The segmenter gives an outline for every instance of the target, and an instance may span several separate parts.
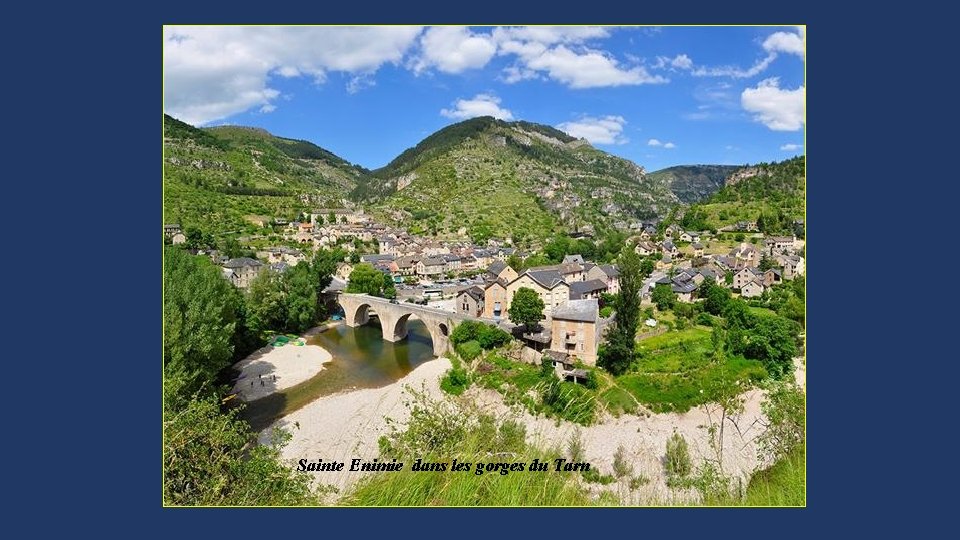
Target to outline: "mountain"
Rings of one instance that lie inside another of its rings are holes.
[[[511,238],[520,245],[543,239],[555,233],[589,225],[599,229],[664,215],[679,202],[666,180],[651,179],[640,165],[595,149],[584,140],[575,138],[552,127],[526,122],[507,122],[488,117],[479,117],[448,126],[431,135],[358,183],[352,195],[386,220],[407,227],[411,232],[429,234],[452,239],[468,237],[481,242],[488,237]]]
[[[199,129],[164,114],[164,222],[180,222],[183,226],[200,225],[205,231],[215,233],[244,229],[257,216],[294,218],[301,211],[322,206],[342,206],[342,201],[368,173],[366,169],[352,164],[330,152],[306,141],[278,137],[258,128],[226,126]]]
[[[806,179],[805,156],[798,156],[781,162],[760,164],[744,167],[728,176],[723,187],[700,204],[692,206],[687,214],[701,214],[708,226],[690,228],[718,228],[734,224],[739,221],[757,221],[762,214],[765,232],[772,234],[794,231],[793,220],[805,220]]]
[[[704,200],[724,186],[727,177],[743,167],[739,166],[717,165],[682,165],[659,170],[648,174],[648,178],[667,182],[672,192],[678,197],[681,202],[688,204]]]

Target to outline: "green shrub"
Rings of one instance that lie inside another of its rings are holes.
[[[481,354],[482,348],[478,341],[472,340],[461,344],[457,347],[457,351],[463,360],[468,362],[473,360]]]
[[[571,435],[567,445],[567,454],[571,461],[576,462],[583,462],[585,455],[584,443],[582,437],[582,433],[578,427]]]
[[[622,445],[617,447],[617,450],[614,455],[613,467],[614,475],[618,478],[622,478],[633,473],[633,467],[627,460],[625,454],[625,450]]]
[[[453,366],[443,377],[440,382],[440,387],[443,391],[452,395],[461,395],[470,385],[470,380],[468,374],[459,361],[454,360]]]
[[[590,469],[582,472],[583,479],[590,483],[598,483],[602,485],[607,485],[614,482],[615,478],[610,475],[605,475],[601,474],[598,468],[591,467]]]
[[[609,317],[613,312],[613,307],[608,305],[609,306],[605,306],[599,310],[599,313],[600,317],[605,318]]]
[[[638,474],[638,475],[630,479],[629,486],[631,490],[637,489],[643,485],[649,484],[650,481],[651,480],[642,474]]]
[[[666,447],[665,464],[668,477],[668,485],[672,483],[676,483],[687,477],[691,473],[692,466],[687,442],[676,430],[667,442]]]
[[[507,332],[499,328],[480,323],[481,327],[477,333],[477,339],[483,349],[491,349],[505,345],[510,342],[512,336]]]
[[[702,312],[697,315],[696,320],[697,325],[709,326],[713,326],[714,322],[713,317],[709,314],[705,312]]]

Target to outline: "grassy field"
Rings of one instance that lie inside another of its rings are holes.
[[[638,370],[615,378],[616,384],[654,412],[684,412],[695,406],[715,400],[719,397],[717,387],[729,381],[741,381],[744,385],[766,377],[766,372],[759,362],[736,357],[729,358],[719,364],[712,359],[711,330],[706,327],[694,327],[680,331],[673,331],[641,341],[637,346],[641,356]]]
[[[754,475],[748,486],[745,499],[740,504],[747,506],[806,506],[806,458],[805,447],[801,446],[768,469],[761,471]]]

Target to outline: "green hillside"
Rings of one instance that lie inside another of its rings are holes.
[[[659,170],[648,174],[650,178],[667,182],[672,192],[678,197],[681,202],[689,204],[704,200],[724,186],[724,180],[741,166],[717,165],[682,165]]]
[[[276,137],[261,129],[229,126],[199,129],[164,114],[164,152],[163,156],[164,196],[164,222],[177,222],[187,226],[200,226],[203,230],[214,233],[251,229],[249,217],[258,216],[294,218],[301,211],[320,206],[341,206],[340,202],[368,172],[364,168],[352,165],[328,151],[308,142]]]
[[[707,227],[699,227],[691,223],[690,228],[718,228],[742,221],[756,221],[762,214],[765,232],[772,234],[793,232],[793,220],[802,220],[805,216],[806,181],[805,172],[805,157],[799,156],[785,161],[774,163],[763,163],[742,168],[726,179],[726,185],[701,204],[692,206],[686,213],[692,216],[701,216]]]
[[[666,182],[650,178],[641,167],[627,160],[608,154],[551,127],[525,122],[506,122],[483,116],[449,126],[433,134],[360,182],[353,196],[371,204],[374,211],[387,220],[408,227],[411,231],[451,238],[468,236],[480,241],[489,236],[511,238],[519,244],[539,241],[555,233],[588,224],[598,228],[665,215],[678,201]]]

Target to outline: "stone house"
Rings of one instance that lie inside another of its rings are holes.
[[[605,283],[608,293],[616,295],[619,291],[619,272],[616,266],[612,265],[592,265],[585,274],[585,280],[599,280]]]
[[[601,294],[608,291],[606,282],[597,279],[582,281],[571,283],[569,297],[572,300],[578,300],[591,298],[595,298],[599,299]]]
[[[675,258],[680,254],[679,250],[671,240],[664,240],[661,245],[663,252],[666,256],[668,253],[671,257]]]
[[[693,250],[694,257],[699,258],[704,257],[704,246],[698,242],[694,242],[691,246]]]
[[[495,260],[487,269],[487,275],[490,280],[501,280],[507,283],[511,282],[518,277],[518,273],[503,261]]]
[[[254,278],[258,275],[265,265],[259,261],[246,257],[242,257],[228,260],[222,264],[223,275],[233,283],[237,288],[246,289]]]
[[[504,309],[509,309],[509,304],[518,289],[522,287],[529,288],[537,292],[544,304],[544,317],[550,319],[553,308],[568,301],[570,292],[570,286],[563,278],[558,270],[531,268],[526,271],[507,285],[507,304]]]
[[[763,273],[756,268],[750,267],[743,268],[734,273],[732,287],[735,289],[741,289],[748,283],[755,280],[760,280],[762,283],[763,277]]]
[[[417,276],[429,277],[442,275],[445,271],[446,265],[446,261],[441,257],[427,257],[417,262],[416,269]]]
[[[484,290],[484,306],[483,317],[498,320],[507,317],[508,301],[506,282],[500,280],[496,280],[487,284]]]
[[[485,294],[484,290],[477,286],[473,286],[466,289],[461,290],[457,295],[455,299],[455,304],[457,313],[470,316],[479,317],[483,315],[485,310],[484,302]]]
[[[740,288],[740,295],[747,298],[760,296],[764,291],[764,285],[757,279],[749,281]]]
[[[458,273],[461,269],[461,259],[459,255],[451,254],[445,254],[441,256],[445,262],[445,268],[447,272],[451,272]]]
[[[550,325],[551,331],[551,340],[550,349],[580,359],[583,363],[591,366],[596,365],[598,341],[598,315],[599,305],[596,298],[577,300],[570,300],[554,308]]]
[[[657,246],[651,242],[645,239],[641,239],[637,244],[635,248],[636,253],[641,256],[647,256],[657,252],[658,250]]]

